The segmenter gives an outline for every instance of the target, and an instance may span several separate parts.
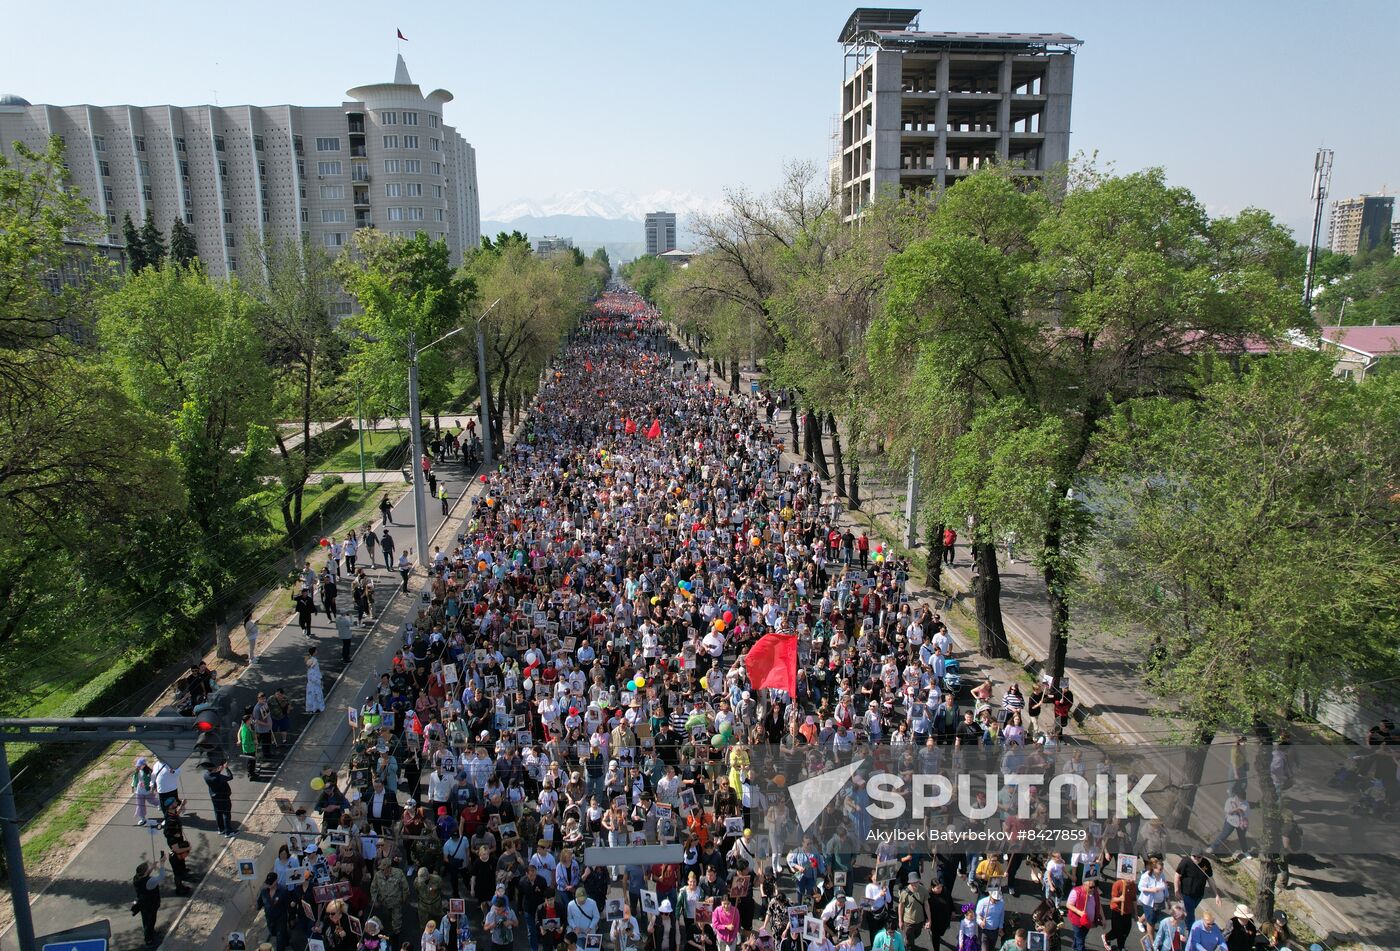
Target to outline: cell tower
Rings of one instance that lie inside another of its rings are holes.
[[[1316,153],[1312,192],[1312,199],[1315,205],[1314,218],[1311,237],[1307,255],[1303,301],[1306,310],[1310,313],[1313,291],[1314,271],[1326,198],[1328,192],[1333,161],[1333,150],[1320,148]]]

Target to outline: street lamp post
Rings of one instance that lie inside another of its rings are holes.
[[[479,413],[483,444],[483,468],[488,469],[494,464],[494,435],[491,429],[490,396],[486,367],[484,333],[482,328],[484,319],[502,299],[498,298],[480,316],[475,319],[479,385],[480,390],[479,401]]]
[[[412,448],[411,462],[414,500],[415,528],[419,566],[429,568],[428,540],[425,495],[425,474],[422,467],[423,447],[418,379],[419,356],[465,329],[459,326],[419,349],[416,344],[416,336],[411,330],[408,335],[409,382],[409,420]],[[499,297],[476,321],[478,344],[478,354],[482,376],[483,414],[483,426],[489,423],[487,405],[484,401],[487,392],[484,373],[484,354],[481,321],[499,301]],[[490,443],[489,438],[485,441],[487,466],[491,462]]]

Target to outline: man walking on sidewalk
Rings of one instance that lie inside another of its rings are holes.
[[[220,834],[227,838],[232,838],[234,834],[232,819],[232,795],[231,782],[233,777],[226,760],[221,757],[221,761],[216,765],[212,765],[204,772],[204,778],[208,787],[217,827]]]
[[[262,757],[266,761],[272,757],[273,736],[272,715],[267,696],[264,692],[258,692],[252,711],[252,726],[256,736]]]
[[[348,664],[351,659],[353,632],[351,618],[347,615],[339,615],[336,620],[337,632],[341,642],[342,650],[342,661]]]
[[[392,519],[392,504],[386,491],[379,505],[384,524],[388,526],[393,524]]]
[[[380,539],[380,545],[385,568],[391,571],[393,567],[395,546],[393,538],[386,527],[382,532]]]

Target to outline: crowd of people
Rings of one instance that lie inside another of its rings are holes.
[[[1265,934],[1242,906],[1227,930],[1193,914],[1213,873],[1202,854],[1167,870],[1156,824],[1112,829],[1079,852],[906,854],[889,860],[858,839],[868,797],[857,782],[837,798],[842,828],[826,837],[800,833],[789,802],[752,772],[761,750],[813,765],[863,744],[906,753],[979,749],[1032,765],[1063,755],[1074,695],[1055,686],[965,682],[948,628],[933,607],[908,597],[909,564],[843,523],[814,472],[785,462],[770,400],[716,388],[695,363],[674,356],[653,310],[626,289],[611,288],[558,359],[499,471],[485,477],[455,547],[433,556],[430,582],[389,668],[358,707],[354,751],[344,768],[323,773],[314,810],[301,809],[257,900],[276,951],[306,940],[335,951],[472,947],[632,951],[909,951],[1083,947],[1097,928],[1106,947],[1238,951]],[[794,691],[754,688],[742,658],[749,645],[769,631],[792,634],[801,647]],[[680,845],[680,861],[655,864],[586,865],[586,848],[660,844]],[[1032,914],[1016,916],[1005,905],[1021,889],[1041,899]],[[1108,873],[1127,849],[1142,861],[1127,876]]]

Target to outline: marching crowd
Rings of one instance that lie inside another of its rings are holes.
[[[1075,701],[1068,689],[966,680],[944,620],[906,595],[910,566],[869,537],[839,524],[814,472],[783,464],[771,400],[714,387],[702,367],[672,357],[654,311],[628,290],[611,288],[556,363],[498,473],[487,475],[454,550],[434,553],[430,585],[390,666],[355,714],[357,741],[347,766],[320,776],[315,807],[292,816],[294,829],[257,897],[273,949],[319,943],[332,951],[496,949],[655,951],[879,951],[1083,948],[1096,930],[1107,949],[1237,951],[1277,939],[1242,906],[1224,927],[1194,912],[1214,872],[1203,854],[1167,868],[1157,823],[1112,828],[1078,852],[878,854],[861,839],[867,795],[857,780],[836,799],[844,821],[831,835],[800,832],[789,801],[753,770],[774,756],[808,770],[860,746],[934,758],[974,749],[1025,765],[1074,759],[1064,737]],[[771,631],[792,635],[800,647],[794,690],[755,689],[742,658],[750,645]],[[680,862],[587,866],[587,847],[679,844]],[[1015,915],[1005,904],[1021,890],[1041,899],[1030,915]],[[1114,876],[1128,852],[1139,862]]]

